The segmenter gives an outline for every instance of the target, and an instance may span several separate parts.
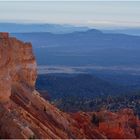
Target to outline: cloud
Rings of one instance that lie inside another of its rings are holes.
[[[111,20],[113,21],[105,20],[90,20],[86,22],[88,23],[87,24],[91,26],[115,26],[130,27],[140,27],[140,22],[128,21],[117,21]]]

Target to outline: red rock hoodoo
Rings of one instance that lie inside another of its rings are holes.
[[[48,139],[59,138],[78,138],[140,138],[140,124],[139,120],[134,115],[132,111],[128,110],[124,110],[120,113],[112,113],[107,111],[101,112],[96,113],[100,120],[98,127],[92,121],[92,113],[88,113],[80,112],[73,114],[68,114],[61,111],[42,98],[39,93],[35,89],[35,85],[37,74],[37,68],[35,58],[32,51],[32,45],[29,43],[24,43],[20,41],[15,38],[9,37],[9,33],[0,33],[0,138],[9,138],[13,139],[20,138],[20,139],[25,138],[44,138]]]

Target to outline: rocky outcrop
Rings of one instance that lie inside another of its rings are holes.
[[[86,138],[140,138],[140,124],[139,119],[135,117],[132,111],[128,110],[124,110],[120,113],[113,113],[106,111],[95,113],[96,117],[100,118],[98,122],[99,124],[94,125],[93,117],[93,113],[88,113],[80,112],[73,114],[64,113],[52,105],[47,101],[41,97],[39,93],[35,89],[35,83],[37,75],[36,64],[35,58],[32,51],[32,47],[30,43],[25,43],[20,41],[15,38],[9,37],[9,33],[0,33],[0,138],[9,138],[13,139],[18,138],[22,139],[23,138],[43,138],[52,139],[63,138],[67,139],[70,138],[74,139],[75,138],[79,139]]]
[[[0,101],[3,102],[8,101],[10,96],[11,96],[12,90],[16,85],[25,85],[33,89],[34,89],[34,85],[36,80],[37,73],[36,72],[36,63],[35,58],[32,52],[32,47],[30,43],[24,43],[20,41],[15,38],[9,38],[9,37],[8,33],[0,33],[0,92]]]
[[[133,110],[129,109],[123,109],[116,113],[114,113],[107,111],[103,111],[98,113],[98,115],[101,119],[102,117],[102,121],[99,125],[99,131],[107,136],[107,138],[126,139],[131,139],[140,138],[138,135],[140,132],[140,122],[138,118],[134,115]]]
[[[82,128],[83,129],[85,134],[89,136],[89,138],[93,138],[93,134],[97,139],[98,134],[101,135],[101,134],[107,138],[110,139],[133,139],[140,138],[140,121],[138,117],[134,115],[133,110],[128,108],[127,109],[123,109],[117,112],[116,113],[105,110],[103,110],[99,112],[87,112],[89,113],[81,112],[75,113],[71,115],[72,118],[76,120],[79,124],[80,128]],[[94,120],[93,118],[94,115]]]

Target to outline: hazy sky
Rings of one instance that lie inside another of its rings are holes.
[[[107,1],[103,2],[99,1],[88,1],[83,2],[77,1],[78,2],[70,1],[60,1],[49,1],[43,2],[39,1],[33,2],[34,1],[27,2],[29,1],[19,2],[4,2],[0,1],[0,22],[5,22],[36,23],[56,23],[67,24],[86,25],[90,26],[107,27],[114,27],[114,26],[118,27],[122,26],[123,27],[140,27],[140,1],[126,1],[122,2],[122,1],[115,2]]]

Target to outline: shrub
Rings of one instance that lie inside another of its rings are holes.
[[[99,126],[99,120],[98,116],[94,113],[92,116],[92,120],[91,121],[94,125]]]

